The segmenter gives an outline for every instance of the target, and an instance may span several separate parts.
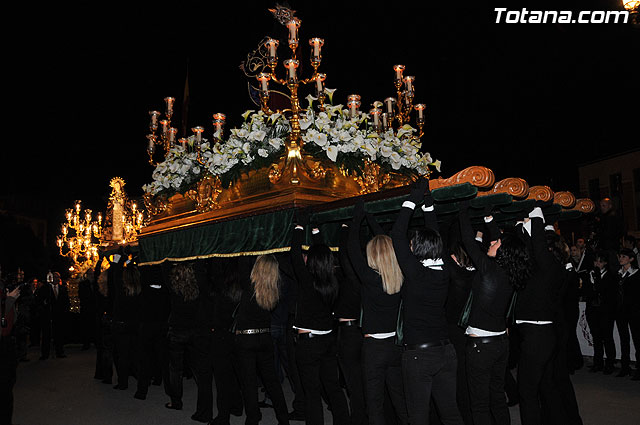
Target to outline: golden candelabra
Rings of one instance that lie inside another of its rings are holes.
[[[156,163],[153,159],[158,143],[164,151],[165,155],[175,142],[178,129],[171,127],[171,119],[173,115],[173,107],[176,99],[172,97],[167,97],[164,99],[165,103],[165,119],[161,119],[161,113],[155,110],[149,111],[150,119],[149,128],[151,133],[146,136],[148,143],[147,152],[149,156],[149,163],[155,167]],[[156,133],[160,125],[161,129],[159,139]]]
[[[94,266],[98,260],[99,256],[98,248],[100,239],[102,236],[102,217],[101,213],[97,213],[97,220],[93,221],[92,212],[89,208],[81,212],[81,201],[75,201],[75,207],[67,209],[65,212],[66,223],[61,226],[61,234],[57,239],[57,245],[59,249],[60,255],[65,256],[71,259],[73,263],[73,271],[81,273]]]

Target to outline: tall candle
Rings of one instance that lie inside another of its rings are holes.
[[[403,65],[395,65],[394,68],[396,74],[395,75],[396,81],[402,81],[403,76],[403,72],[405,68],[405,66]]]

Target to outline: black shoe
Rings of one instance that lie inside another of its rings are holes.
[[[515,399],[513,400],[507,400],[507,406],[510,407],[515,406],[519,404],[519,399]]]
[[[219,417],[214,418],[211,422],[208,423],[208,425],[230,425],[229,418],[227,418],[225,419],[218,416]]]
[[[203,423],[209,423],[210,421],[210,419],[205,419],[200,417],[195,414],[194,413],[191,417],[192,420]]]
[[[230,411],[231,415],[240,417],[241,416],[243,415],[243,407],[241,404],[239,407],[231,408]]]
[[[615,367],[608,365],[604,367],[603,372],[604,375],[611,375],[613,372]]]
[[[261,408],[272,408],[273,406],[272,404],[268,403],[265,401],[259,401],[258,403],[258,407]]]
[[[152,385],[156,386],[160,386],[162,384],[162,380],[161,378],[159,379],[155,379],[152,381]]]
[[[175,405],[170,402],[165,403],[165,405],[166,409],[178,410],[182,410],[182,404],[175,404]]]
[[[288,416],[290,421],[305,421],[305,416],[303,412],[297,411],[293,410],[295,411],[290,412]]]
[[[604,370],[604,368],[603,366],[599,366],[593,365],[589,370],[590,373],[596,373]]]
[[[133,397],[136,399],[141,400],[146,400],[146,394],[142,393],[136,392]]]
[[[632,374],[630,368],[626,367],[623,367],[620,371],[616,376],[617,377],[624,377]]]
[[[112,384],[112,380],[110,379],[104,379],[103,378],[102,383],[107,384]]]
[[[113,387],[113,388],[119,390],[124,390],[128,389],[128,385],[122,384],[118,384]]]

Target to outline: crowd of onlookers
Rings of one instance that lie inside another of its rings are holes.
[[[451,223],[436,222],[432,198],[424,182],[415,186],[390,229],[378,225],[361,202],[354,207],[354,219],[342,224],[338,255],[321,242],[322,223],[314,223],[309,210],[296,211],[291,252],[138,266],[136,255],[125,248],[105,256],[79,280],[82,349],[96,348],[95,379],[124,391],[135,376],[135,398],[144,401],[152,385],[164,385],[168,409],[182,410],[182,379],[193,377],[198,387],[197,408],[191,419],[204,423],[229,424],[230,415],[246,414],[248,425],[260,422],[260,407],[273,407],[278,424],[301,419],[312,425],[324,423],[322,404],[327,403],[336,424],[375,424],[439,423],[460,424],[509,423],[507,407],[519,404],[522,424],[582,424],[569,375],[584,366],[576,331],[580,300],[584,301],[594,349],[592,371],[640,380],[640,368],[631,369],[630,340],[640,347],[640,274],[638,270],[640,240],[626,234],[608,199],[602,200],[594,231],[571,242],[544,220],[541,207],[531,210],[514,227],[493,224],[490,207],[485,211],[484,225],[471,224],[469,203],[460,203],[460,213]],[[16,382],[6,360],[28,361],[28,345],[40,346],[41,360],[63,357],[70,302],[68,289],[57,272],[49,273],[42,282],[35,278],[26,282],[20,269],[15,275],[3,275],[3,334],[3,390]],[[424,215],[424,227],[407,233],[414,209]],[[286,379],[295,394],[289,409],[281,389]],[[312,229],[312,244],[308,251],[301,250],[305,232]],[[617,327],[621,353],[615,353],[614,323]],[[364,221],[370,230],[361,232]]]

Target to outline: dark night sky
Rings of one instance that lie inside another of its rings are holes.
[[[470,165],[484,165],[494,170],[497,178],[522,177],[532,184],[546,184],[557,190],[577,190],[577,164],[637,146],[637,79],[640,74],[639,30],[623,24],[526,25],[496,24],[494,7],[541,9],[565,9],[612,10],[619,4],[613,1],[497,2],[447,2],[439,9],[427,2],[329,1],[288,1],[302,21],[300,38],[324,37],[322,70],[327,74],[327,86],[337,88],[335,99],[342,104],[350,93],[362,94],[364,106],[394,94],[392,65],[406,64],[406,75],[416,75],[416,101],[427,104],[428,118],[423,145],[442,163],[445,178]],[[2,155],[3,182],[0,195],[6,198],[32,198],[56,203],[84,199],[96,209],[105,209],[110,177],[123,176],[130,196],[141,196],[141,186],[152,179],[145,149],[149,109],[163,110],[163,97],[177,97],[175,123],[179,123],[187,62],[189,67],[190,97],[188,124],[211,128],[211,113],[226,112],[230,127],[240,126],[242,111],[255,108],[247,97],[246,79],[237,66],[265,35],[285,39],[287,30],[275,22],[267,10],[276,2],[237,0],[231,2],[209,1],[167,6],[157,2],[87,2],[82,6],[38,6],[14,15],[15,28],[6,43],[11,45],[3,61],[11,76],[5,79],[5,107],[11,109]],[[284,42],[278,56],[285,58]]]

